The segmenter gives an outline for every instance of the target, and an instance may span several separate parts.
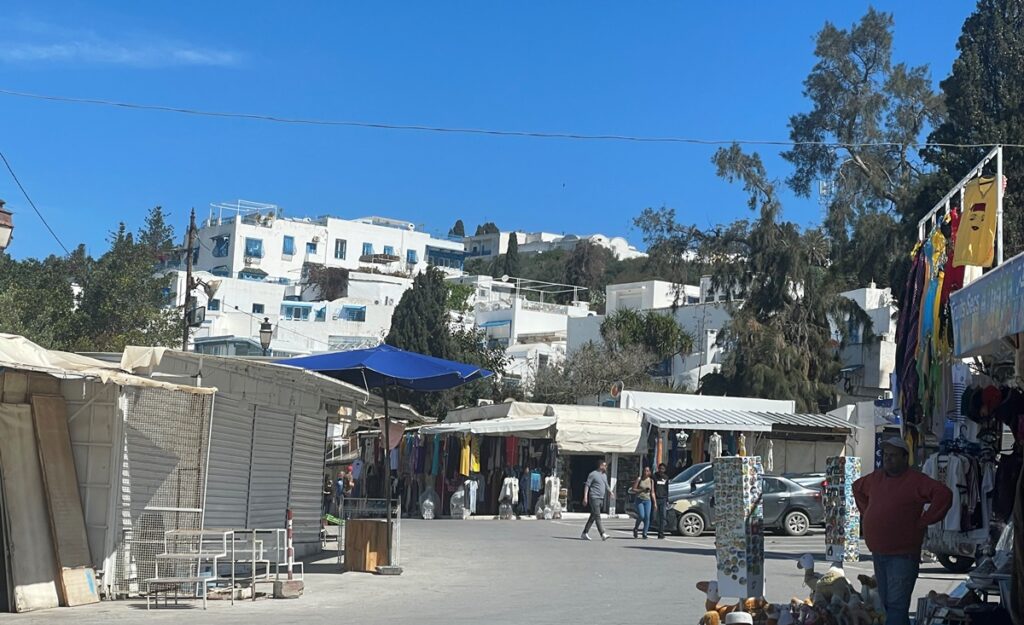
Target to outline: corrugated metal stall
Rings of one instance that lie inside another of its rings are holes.
[[[136,352],[131,355],[136,363],[144,363],[154,378],[217,388],[213,412],[204,526],[211,528],[246,528],[267,529],[284,528],[287,508],[293,512],[294,544],[297,556],[318,552],[325,459],[327,422],[337,418],[340,406],[363,413],[379,412],[380,400],[355,387],[314,373],[264,362],[173,351],[153,350],[143,358]],[[392,414],[407,418],[417,416],[406,408],[392,406]]]

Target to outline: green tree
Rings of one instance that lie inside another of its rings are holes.
[[[493,222],[488,221],[483,224],[477,226],[475,233],[476,236],[487,234],[498,234],[500,230],[497,225]]]
[[[449,234],[454,236],[463,237],[465,236],[465,227],[463,221],[460,219],[458,219],[450,230]]]
[[[854,303],[840,296],[828,270],[829,259],[827,239],[819,229],[803,231],[795,224],[780,220],[781,206],[774,181],[770,180],[758,154],[745,154],[737,145],[718,151],[713,158],[719,177],[742,184],[750,199],[748,205],[756,214],[754,221],[743,220],[707,231],[677,223],[673,214],[664,209],[657,215],[649,215],[637,224],[649,228],[644,236],[659,249],[686,250],[713,265],[713,286],[737,295],[742,301],[733,307],[732,318],[718,339],[727,349],[721,372],[704,377],[703,391],[728,393],[733,395],[795,400],[800,410],[815,411],[833,408],[837,397],[834,388],[839,366],[829,320],[852,316],[871,327],[865,315]]]
[[[79,335],[74,346],[77,351],[120,351],[129,345],[158,346],[175,346],[180,342],[181,322],[180,313],[171,307],[170,276],[155,275],[151,247],[136,242],[123,223],[112,235],[110,249],[87,269],[81,279],[82,295],[75,313]]]
[[[163,255],[168,254],[174,249],[174,228],[168,224],[166,212],[160,206],[156,206],[148,212],[143,226],[138,233],[138,243],[155,259]]]
[[[827,22],[817,36],[815,54],[818,60],[804,82],[804,94],[812,104],[811,111],[790,117],[790,138],[797,144],[783,155],[796,169],[786,182],[800,196],[809,197],[823,181],[828,201],[823,229],[830,240],[831,271],[834,279],[849,287],[863,286],[872,280],[887,285],[895,257],[905,251],[906,244],[898,238],[898,208],[911,201],[920,185],[923,167],[916,157],[915,148],[927,127],[941,120],[942,100],[933,91],[927,66],[910,67],[892,60],[893,22],[892,15],[871,9],[847,31]],[[834,147],[822,143],[841,144]]]
[[[571,285],[587,287],[591,299],[604,288],[606,272],[609,263],[613,257],[610,250],[589,241],[580,241],[569,255],[565,264],[564,282]]]
[[[602,337],[613,351],[631,346],[643,348],[655,358],[655,362],[680,354],[692,352],[693,348],[693,337],[683,330],[672,316],[654,311],[638,311],[630,309],[623,309],[605,317],[600,329]]]
[[[950,76],[940,83],[947,109],[946,119],[929,135],[929,143],[956,144],[972,144],[1019,143],[1024,134],[1024,73],[1020,70],[1024,62],[1024,5],[1017,0],[979,0],[976,10],[965,21],[957,45],[959,56],[954,62]],[[923,151],[924,159],[939,170],[934,191],[908,211],[908,221],[915,225],[922,215],[976,165],[990,148],[986,147],[970,148],[934,146]],[[1004,174],[1009,180],[1004,201],[1004,242],[1006,259],[1024,250],[1024,153],[1019,149],[1005,149],[1004,154]]]
[[[495,376],[468,384],[453,390],[434,393],[400,393],[401,400],[409,403],[423,414],[442,418],[450,408],[460,405],[474,405],[477,398],[503,399],[507,391],[502,379],[507,362],[504,350],[496,346],[488,346],[482,332],[464,328],[452,321],[452,313],[464,313],[468,294],[457,285],[449,287],[441,270],[430,268],[414,279],[412,288],[404,293],[393,314],[391,328],[385,342],[399,348],[423,354],[472,364],[495,372]]]
[[[509,237],[503,264],[504,275],[515,277],[519,275],[520,267],[520,259],[518,249],[518,238],[514,232]]]

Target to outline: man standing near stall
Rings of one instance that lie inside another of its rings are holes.
[[[669,489],[670,478],[667,472],[667,465],[663,463],[658,465],[658,469],[654,476],[656,516],[658,533],[658,539],[665,539],[665,530],[666,532]]]
[[[952,492],[943,484],[909,467],[909,447],[900,437],[894,437],[883,441],[883,465],[881,470],[877,470],[854,482],[854,496],[862,517],[863,536],[872,556],[879,593],[886,612],[886,625],[908,625],[910,603],[919,572],[921,548],[927,528],[943,519],[952,504]]]

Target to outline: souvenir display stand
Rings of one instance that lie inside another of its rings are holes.
[[[859,539],[861,532],[861,518],[853,494],[853,484],[861,475],[861,459],[857,457],[835,456],[826,459],[826,484],[824,496],[826,549],[825,559],[832,562],[857,562],[860,554]]]
[[[763,510],[761,501],[763,469],[760,457],[723,457],[715,461],[715,525],[718,590],[721,596],[741,599],[763,597],[765,587],[764,564]]]

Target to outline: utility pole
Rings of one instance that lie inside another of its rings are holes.
[[[196,226],[195,221],[195,211],[193,206],[191,211],[189,227],[187,232],[186,241],[186,251],[187,255],[186,262],[185,297],[183,320],[183,327],[182,350],[187,352],[190,330],[190,308],[194,286],[192,277],[193,265],[193,249]]]

